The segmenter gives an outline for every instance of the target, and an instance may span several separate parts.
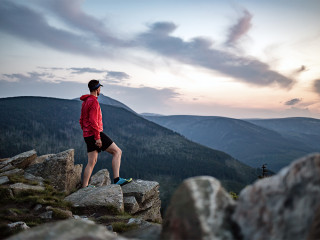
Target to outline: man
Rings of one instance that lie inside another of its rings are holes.
[[[102,115],[99,103],[97,99],[100,94],[100,89],[103,85],[100,84],[98,80],[92,80],[88,83],[88,87],[90,91],[90,94],[81,96],[80,100],[84,101],[83,102],[81,111],[80,124],[83,131],[83,136],[85,141],[87,145],[88,159],[88,163],[84,171],[82,187],[87,187],[94,167],[97,161],[98,155],[101,151],[106,151],[113,155],[112,162],[113,175],[114,179],[114,183],[122,186],[123,185],[132,181],[132,178],[128,179],[120,178],[119,175],[121,161],[121,157],[122,151],[107,135],[102,132],[103,130]]]

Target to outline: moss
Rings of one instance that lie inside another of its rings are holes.
[[[39,185],[38,182],[25,179],[23,175],[19,174],[13,174],[15,175],[8,176],[8,177],[10,181],[9,183],[11,184],[18,183],[24,183],[30,185]]]
[[[112,222],[113,231],[120,233],[126,232],[134,229],[138,228],[138,225],[136,224],[129,224],[121,222],[114,222],[113,224]]]
[[[51,210],[53,211],[53,218],[63,220],[61,219],[66,219],[70,218],[70,215],[64,211],[60,209],[56,208],[52,208]]]
[[[238,200],[238,195],[234,192],[230,191],[232,192],[229,192],[229,193],[233,200]]]

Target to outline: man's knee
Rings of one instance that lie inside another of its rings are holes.
[[[113,155],[116,155],[121,156],[122,154],[122,150],[118,147],[116,147]]]

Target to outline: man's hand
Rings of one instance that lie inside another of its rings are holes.
[[[102,143],[101,139],[96,140],[96,143],[95,143],[100,149],[102,147]]]

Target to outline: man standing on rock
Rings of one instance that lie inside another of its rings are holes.
[[[98,100],[97,100],[100,93],[100,89],[103,85],[100,84],[98,80],[92,80],[88,83],[88,87],[90,91],[90,94],[84,95],[79,98],[83,101],[81,111],[80,124],[83,131],[83,136],[87,146],[88,158],[88,162],[84,172],[82,187],[87,187],[94,167],[97,161],[98,155],[101,151],[106,151],[113,155],[112,162],[113,175],[114,179],[114,183],[122,186],[127,183],[132,181],[132,178],[128,179],[120,178],[119,175],[121,161],[121,157],[122,151],[107,135],[102,132],[103,130],[102,115],[100,106]]]

